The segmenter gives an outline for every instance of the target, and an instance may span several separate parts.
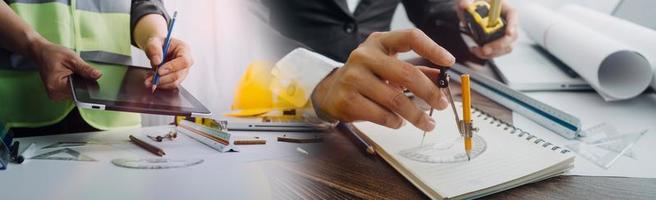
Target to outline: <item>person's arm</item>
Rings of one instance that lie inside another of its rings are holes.
[[[167,33],[168,16],[161,0],[132,0],[131,21],[133,44],[144,51],[149,60],[152,67],[159,65],[162,61],[164,40],[165,40]],[[168,89],[177,88],[186,77],[193,62],[191,55],[190,49],[185,42],[175,38],[171,38],[170,46],[167,53],[167,57],[164,64],[158,70],[160,77],[158,88]],[[152,75],[149,75],[146,79],[144,84],[148,87],[151,87]]]
[[[3,31],[0,31],[0,44],[4,48],[12,52],[27,56],[32,57],[34,53],[34,46],[38,44],[47,42],[45,39],[27,24],[18,16],[9,7],[3,0],[0,4],[0,27],[3,27]]]
[[[78,74],[86,78],[97,79],[102,75],[101,72],[93,68],[71,50],[61,46],[53,44],[44,38],[13,12],[3,0],[0,4],[0,26],[3,30],[0,33],[0,43],[2,47],[12,52],[17,53],[35,60],[38,65],[39,73],[50,98],[54,100],[59,100],[70,99],[71,95],[68,80],[69,76],[74,73]]]

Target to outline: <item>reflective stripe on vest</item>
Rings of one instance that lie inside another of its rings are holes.
[[[129,24],[130,0],[9,0],[10,7],[39,33],[51,42],[73,49],[85,60],[96,61],[107,63],[130,63],[130,28]],[[53,124],[62,120],[72,109],[74,105],[71,101],[55,102],[49,99],[44,86],[36,70],[12,70],[12,67],[0,66],[0,119],[6,123],[8,127],[38,127]],[[99,129],[126,128],[140,126],[140,115],[128,113],[79,109],[84,120],[92,126]],[[108,65],[89,63],[103,72],[104,77],[108,81],[118,68]]]

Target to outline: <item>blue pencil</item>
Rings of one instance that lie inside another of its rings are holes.
[[[162,61],[154,70],[155,72],[152,81],[152,93],[154,93],[159,83],[159,75],[158,71],[161,66],[163,65],[165,60],[166,60],[167,54],[170,44],[171,35],[173,27],[175,23],[177,15],[177,11],[175,11],[173,17],[170,22],[168,28],[167,32],[168,31],[163,48],[163,54]]]

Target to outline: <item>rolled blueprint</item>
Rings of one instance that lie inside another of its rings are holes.
[[[656,89],[656,31],[633,23],[625,20],[621,19],[593,10],[576,5],[570,4],[558,9],[558,12],[570,18],[595,30],[603,30],[601,33],[622,43],[634,48],[644,56],[649,62],[654,72],[654,76],[650,84],[652,88]]]
[[[537,43],[574,70],[596,90],[605,101],[611,101],[627,99],[637,96],[647,88],[653,77],[653,72],[647,60],[633,48],[608,37],[599,32],[547,8],[534,4],[528,4],[520,9],[522,17],[521,24],[531,38]]]

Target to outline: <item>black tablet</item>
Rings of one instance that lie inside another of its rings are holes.
[[[89,80],[77,75],[71,75],[70,80],[74,100],[79,108],[83,108],[143,113],[169,115],[200,116],[207,116],[212,113],[186,90],[181,86],[176,89],[159,89],[154,93],[151,92],[151,88],[145,86],[144,81],[151,69],[132,66],[125,66],[94,64],[103,74],[99,80]]]

